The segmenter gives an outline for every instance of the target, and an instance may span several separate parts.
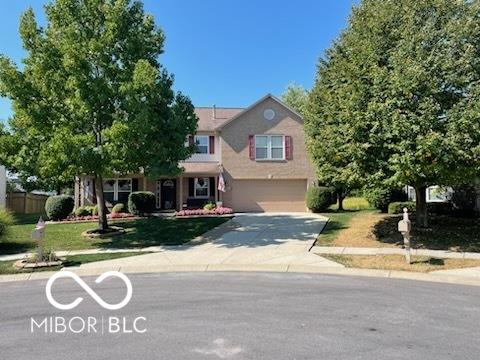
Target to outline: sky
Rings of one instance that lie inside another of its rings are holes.
[[[154,15],[157,24],[164,30],[166,37],[165,50],[159,59],[163,66],[175,76],[174,88],[189,96],[196,106],[207,106],[246,107],[268,93],[280,96],[288,84],[293,82],[309,89],[313,84],[317,62],[345,26],[351,9],[358,0],[202,0],[144,0],[144,11]],[[47,1],[35,0],[20,0],[10,1],[2,0],[0,4],[0,53],[6,55],[18,64],[25,55],[18,32],[19,19],[22,12],[32,6],[40,25],[45,25],[43,6]],[[6,120],[12,113],[9,99],[0,98],[0,120]]]

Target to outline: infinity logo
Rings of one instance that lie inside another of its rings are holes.
[[[97,284],[102,282],[105,279],[113,276],[122,279],[125,283],[127,289],[127,293],[124,299],[119,304],[110,304],[106,302],[97,295],[79,276],[72,272],[68,271],[61,271],[56,273],[51,277],[49,279],[46,286],[46,295],[49,302],[55,307],[61,310],[69,310],[74,308],[80,304],[83,300],[83,298],[79,297],[69,304],[61,304],[54,299],[51,292],[51,288],[54,282],[59,278],[71,278],[77,282],[97,303],[106,309],[111,310],[117,310],[122,308],[131,300],[132,294],[132,286],[130,281],[124,274],[117,271],[108,271],[99,276],[95,281]]]

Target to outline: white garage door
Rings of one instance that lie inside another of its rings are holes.
[[[297,180],[235,180],[232,187],[233,203],[234,210],[239,212],[276,211],[281,211],[306,212],[305,195],[307,187],[307,179],[299,179]]]

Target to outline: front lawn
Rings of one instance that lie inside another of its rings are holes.
[[[423,229],[416,226],[415,216],[411,216],[412,226],[412,247],[422,249],[444,250],[474,252],[480,252],[480,218],[464,218],[448,216],[430,216],[429,221],[429,228]],[[403,239],[397,230],[397,222],[401,220],[401,216],[386,216],[374,225],[372,232],[376,240],[380,244],[387,244],[399,246],[403,245]]]
[[[316,246],[355,247],[403,247],[403,238],[396,228],[401,216],[392,216],[372,211],[358,211],[360,212],[334,213],[327,213],[323,215],[331,218],[331,222],[317,239]],[[412,235],[411,244],[413,248],[424,249],[459,251],[480,252],[480,218],[463,218],[448,216],[432,216],[430,218],[430,228],[423,229],[416,226],[415,217],[411,215],[412,225]]]
[[[53,251],[101,248],[137,248],[162,245],[179,245],[185,243],[228,220],[230,218],[191,218],[187,219],[175,218],[149,218],[138,220],[120,220],[111,223],[124,228],[127,234],[110,238],[100,239],[89,239],[81,236],[82,232],[96,227],[96,222],[64,224],[46,224],[44,247]],[[34,250],[36,244],[30,237],[39,215],[23,215],[15,216],[16,224],[10,227],[8,233],[0,243],[0,254],[10,254]]]
[[[405,261],[405,257],[400,255],[321,255],[323,257],[342,264],[347,267],[372,269],[393,270],[398,270],[420,272],[428,272],[438,270],[443,270],[461,268],[476,267],[480,266],[480,260],[464,259],[443,259],[420,256],[412,256],[412,264],[408,265]]]
[[[338,236],[344,231],[349,228],[352,220],[361,214],[357,211],[345,211],[343,212],[334,212],[322,213],[321,215],[329,218],[327,224],[323,230],[318,237],[315,245],[320,246],[337,246],[332,244],[334,244]]]
[[[44,271],[54,271],[59,270],[63,267],[79,266],[86,263],[98,261],[108,260],[139,255],[143,255],[149,252],[136,252],[126,252],[112,253],[90,254],[74,255],[66,257],[66,260],[62,266],[45,267],[33,269],[15,269],[13,265],[15,261],[0,261],[0,275],[5,274],[14,274],[35,272]]]
[[[365,214],[371,214],[373,211],[367,200],[361,197],[348,197],[343,201],[344,211],[339,211],[337,204],[331,206],[328,212],[320,214],[329,218],[329,221],[317,239],[315,245],[320,246],[339,246],[341,245],[336,245],[338,237],[348,229],[352,228],[353,222],[359,217]]]

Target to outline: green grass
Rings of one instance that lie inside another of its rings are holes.
[[[324,216],[330,218],[325,228],[317,239],[316,245],[321,246],[330,246],[341,230],[348,228],[348,225],[352,218],[362,213],[367,210],[371,210],[372,208],[366,199],[361,197],[347,197],[344,201],[344,211],[338,211],[338,206],[337,204],[330,206],[331,211],[321,214]]]
[[[368,210],[372,210],[373,208],[364,197],[346,197],[348,198],[344,199],[343,206],[345,210],[350,211]],[[337,210],[338,208],[338,204],[336,204],[331,206],[332,211],[333,210]]]
[[[331,245],[340,232],[344,229],[348,228],[348,225],[352,218],[360,214],[360,211],[346,211],[342,212],[333,212],[323,213],[322,215],[329,218],[329,220],[327,224],[321,233],[317,238],[316,245],[321,246],[327,246]]]
[[[431,215],[429,218],[429,227],[424,229],[416,225],[416,220],[415,216],[411,216],[412,226],[412,235],[411,244],[413,248],[440,250],[462,251],[473,252],[480,252],[480,218],[464,218],[440,215],[436,216]],[[387,243],[399,246],[403,245],[403,239],[397,228],[397,223],[401,219],[401,215],[396,216],[389,216],[375,224],[373,232],[377,241],[381,243]]]
[[[229,219],[228,218],[193,218],[189,219],[169,218],[153,218],[137,220],[121,220],[109,223],[125,228],[125,235],[102,239],[89,239],[81,236],[82,231],[96,228],[96,222],[64,224],[46,224],[44,247],[53,251],[66,250],[74,250],[100,248],[132,248],[165,245],[177,245],[185,243]],[[0,254],[10,254],[34,250],[36,245],[30,236],[38,219],[38,215],[15,215],[15,224],[9,228],[8,232],[0,242]]]
[[[55,271],[60,269],[63,267],[79,266],[79,265],[91,262],[115,259],[120,258],[133,256],[146,254],[149,252],[122,252],[120,253],[114,253],[92,254],[74,255],[66,257],[66,260],[63,266],[58,266],[46,267],[34,269],[18,270],[12,267],[15,261],[0,261],[0,274],[14,274],[35,272],[44,271]]]

